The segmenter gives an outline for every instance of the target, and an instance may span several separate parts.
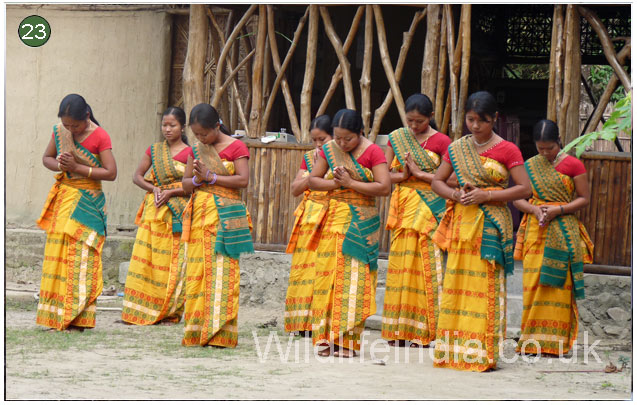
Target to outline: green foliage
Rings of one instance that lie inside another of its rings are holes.
[[[589,79],[591,83],[591,91],[597,100],[601,97],[609,81],[614,74],[614,71],[612,67],[607,65],[593,65],[590,70]],[[618,102],[622,97],[624,93],[624,88],[620,84],[612,95],[610,101],[613,102]]]
[[[562,153],[566,153],[569,150],[575,147],[577,157],[579,158],[594,141],[600,139],[614,142],[620,131],[632,136],[632,92],[630,92],[615,104],[615,107],[609,118],[604,124],[600,131],[592,132],[581,136],[572,141],[563,149]]]

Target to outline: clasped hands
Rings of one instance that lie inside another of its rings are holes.
[[[452,199],[466,206],[476,204],[481,204],[485,202],[490,200],[490,191],[483,190],[475,186],[470,183],[466,183],[460,190],[455,190],[452,194]]]
[[[562,209],[560,206],[550,205],[542,205],[540,206],[534,206],[533,214],[535,215],[538,220],[540,226],[544,226],[548,224],[552,220],[562,213]]]
[[[345,167],[341,166],[337,166],[333,171],[334,179],[335,183],[339,186],[349,188],[353,180],[350,175],[348,171]]]
[[[56,156],[56,160],[58,161],[58,169],[68,172],[75,172],[79,164],[76,160],[74,155],[70,152],[64,152]]]
[[[423,172],[416,163],[413,158],[410,152],[406,152],[404,156],[404,160],[405,164],[404,163],[401,179],[403,181],[408,179],[412,174],[416,177]]]

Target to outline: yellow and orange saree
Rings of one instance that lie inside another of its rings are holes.
[[[428,345],[435,337],[443,275],[441,250],[433,243],[431,238],[445,210],[445,200],[436,195],[431,189],[431,185],[412,177],[396,185],[391,197],[386,228],[392,231],[383,312],[381,336],[388,340],[409,340],[422,345]],[[405,165],[404,156],[408,151],[422,170],[432,174],[441,163],[441,156],[433,152],[422,148],[407,128],[400,128],[389,135],[395,156],[390,168],[402,171]]]
[[[37,324],[60,330],[67,329],[70,325],[88,328],[95,327],[96,299],[101,294],[103,286],[101,254],[106,234],[106,223],[105,200],[101,187],[101,182],[63,171],[55,176],[56,181],[49,193],[40,217],[37,221],[38,226],[47,233],[36,321]],[[94,167],[101,167],[99,156],[93,154],[74,140],[72,135],[61,123],[54,126],[54,137],[58,154],[71,151],[79,163]]]
[[[303,331],[312,331],[311,307],[316,269],[316,251],[309,248],[310,240],[318,225],[328,202],[327,198],[327,192],[306,190],[303,197],[294,213],[295,221],[288,245],[285,253],[292,253],[292,260],[288,286],[285,303],[284,326],[286,332]],[[312,171],[314,150],[309,150],[303,156],[308,170],[304,173],[306,177]]]
[[[313,345],[326,343],[355,350],[360,350],[360,339],[366,318],[376,312],[375,296],[377,273],[378,243],[380,224],[374,197],[367,196],[350,189],[336,189],[328,193],[329,203],[323,210],[321,219],[316,231],[311,237],[310,248],[317,251],[316,276],[311,307]],[[342,151],[333,140],[322,146],[332,172],[336,166],[344,166],[355,180],[368,182],[373,180],[372,172],[358,163],[351,154]]]
[[[149,325],[162,321],[179,322],[183,313],[185,296],[185,244],[181,241],[182,223],[182,215],[188,201],[187,197],[174,197],[161,207],[156,207],[154,194],[148,191],[137,213],[136,222],[139,228],[136,236],[125,285],[122,315],[122,321],[139,325]],[[181,188],[181,181],[186,165],[173,159],[168,144],[164,141],[151,145],[151,168],[146,179],[163,190]]]
[[[516,351],[527,353],[547,353],[559,356],[568,353],[577,339],[578,327],[578,313],[576,299],[584,299],[583,263],[592,263],[593,251],[593,244],[582,223],[573,215],[563,215],[557,217],[541,228],[535,215],[525,214],[519,227],[515,250],[515,258],[523,261],[523,306],[521,334]],[[575,186],[572,178],[558,172],[545,157],[538,155],[526,161],[525,167],[531,180],[533,195],[529,202],[533,205],[563,205],[573,201]]]
[[[210,345],[228,347],[236,347],[238,340],[237,318],[239,303],[239,284],[240,280],[239,261],[240,254],[254,251],[251,233],[252,225],[249,215],[241,199],[241,190],[206,184],[195,190],[184,212],[182,239],[187,242],[186,292],[184,337],[181,345]],[[196,142],[193,151],[196,159],[201,159],[212,172],[222,175],[231,175],[235,173],[234,163],[220,158],[214,147]]]
[[[510,211],[505,203],[497,202],[466,206],[448,200],[446,211],[433,238],[440,248],[448,252],[436,337],[434,356],[434,366],[474,371],[485,371],[496,367],[499,351],[506,333],[506,292],[505,273],[513,273],[513,256],[512,221]],[[449,145],[449,157],[461,187],[468,182],[482,189],[505,189],[508,184],[509,173],[506,167],[496,160],[479,155],[468,135]]]

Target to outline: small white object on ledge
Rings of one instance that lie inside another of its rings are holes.
[[[277,139],[276,136],[273,136],[269,135],[271,136],[267,136],[260,138],[260,139],[262,143],[269,143],[273,142]]]

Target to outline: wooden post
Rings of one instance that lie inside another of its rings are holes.
[[[356,110],[356,105],[354,99],[354,95],[350,71],[350,64],[344,53],[342,44],[333,26],[328,12],[326,6],[320,6],[319,8],[325,29],[326,34],[334,49],[340,65],[343,78],[344,91],[346,103],[346,107],[349,109]]]
[[[434,103],[434,107],[435,119],[439,127],[439,130],[442,130],[441,126],[444,112],[444,99],[446,87],[446,77],[447,69],[446,65],[447,59],[446,32],[447,26],[443,11],[441,22],[439,54],[438,77],[436,83],[436,93]]]
[[[334,93],[339,82],[342,78],[341,66],[340,63],[337,67],[322,101],[317,111],[316,116],[322,115],[325,111]],[[343,45],[343,52],[346,56],[356,35],[363,13],[365,6],[359,6],[355,15],[351,26],[344,44]]]
[[[249,125],[249,137],[261,137],[262,131],[260,116],[262,109],[263,91],[262,87],[263,79],[263,73],[266,45],[267,28],[266,21],[266,5],[259,5],[259,13],[257,33],[257,39],[255,59],[252,80],[252,100]]]
[[[566,5],[565,37],[566,47],[564,63],[564,90],[562,96],[558,118],[558,125],[560,136],[564,142],[566,138],[566,127],[567,111],[571,98],[572,77],[573,71],[572,61],[573,43],[573,29],[576,10],[574,5]],[[579,87],[576,91],[579,92]]]
[[[469,70],[471,47],[471,4],[463,4],[462,7],[461,18],[462,30],[462,54],[461,65],[460,90],[457,109],[458,113],[457,127],[455,128],[454,139],[458,139],[464,134],[462,134],[465,111],[465,103],[467,98],[469,77]]]
[[[557,117],[555,91],[556,61],[556,44],[558,40],[557,31],[557,19],[559,11],[559,6],[554,4],[554,10],[552,24],[551,44],[549,68],[549,80],[548,89],[547,110],[546,115],[549,120],[556,122]]]
[[[620,63],[618,62],[614,47],[605,26],[603,24],[594,12],[586,8],[587,7],[578,6],[579,12],[585,17],[588,22],[596,32],[600,40],[604,54],[607,60],[624,87],[626,94],[632,89],[630,79]]]
[[[371,71],[373,42],[373,9],[371,5],[366,5],[365,26],[364,51],[363,65],[360,82],[361,96],[361,108],[364,127],[364,132],[365,136],[369,136],[371,116]]]
[[[426,14],[426,9],[424,9],[415,13],[410,27],[408,32],[403,33],[403,42],[400,49],[395,71],[396,80],[400,80],[408,52],[416,29]],[[393,94],[390,88],[385,99],[379,108],[376,109],[372,127],[369,138],[373,142],[375,142],[382,121],[393,100]]]
[[[423,63],[423,67],[421,77],[421,92],[432,99],[435,99],[435,93],[437,85],[438,69],[439,67],[438,62],[441,30],[440,29],[441,22],[440,13],[440,5],[430,3],[427,7],[427,30]]]
[[[404,101],[394,73],[388,49],[386,35],[382,13],[380,6],[376,5],[373,5],[377,29],[377,34],[381,59],[385,73],[389,82],[390,86],[403,126],[407,127],[407,122],[404,109]]]
[[[281,66],[276,37],[274,22],[274,12],[272,6],[268,4],[267,8],[268,20],[268,35],[274,68],[277,75],[263,115],[263,126],[269,118],[272,106],[277,93],[279,84],[281,85],[282,91],[291,125],[291,129],[297,141],[301,141],[301,132],[297,118],[294,104],[289,85],[285,77],[284,70],[288,65],[292,55],[298,43],[299,37],[308,15],[309,7],[306,11],[304,15],[299,22],[293,40],[292,44],[285,59],[283,68]]]
[[[566,113],[565,132],[560,134],[565,145],[579,136],[580,132],[580,118],[579,114],[580,108],[581,69],[580,34],[580,15],[576,6],[572,6],[571,43],[571,52],[567,53],[565,62],[571,66],[569,77],[565,76],[565,81],[570,80],[570,101]]]
[[[564,30],[564,5],[556,5],[557,13],[556,26],[557,24],[557,37],[555,59],[555,99],[556,117],[555,122],[557,123],[559,120],[561,105],[563,91],[562,84],[563,80],[564,40],[565,35]]]
[[[449,68],[450,70],[449,75],[450,79],[449,92],[451,100],[451,114],[450,112],[451,127],[449,133],[454,140],[453,135],[456,129],[457,111],[458,83],[457,73],[455,72],[456,60],[455,49],[458,48],[454,46],[454,25],[451,5],[445,3],[444,7],[446,20],[447,20],[447,43],[449,58]]]
[[[301,142],[309,142],[309,131],[311,120],[311,100],[312,90],[315,73],[317,53],[318,31],[319,13],[317,4],[309,5],[310,9],[308,31],[308,39],[306,61],[306,65],[303,84],[301,94]]]
[[[208,26],[206,18],[206,6],[202,4],[192,4],[190,8],[188,43],[186,56],[184,64],[183,81],[183,90],[184,110],[188,118],[192,107],[198,104],[205,102],[204,95],[204,70],[206,54],[208,34]],[[187,129],[188,133],[191,130]]]

